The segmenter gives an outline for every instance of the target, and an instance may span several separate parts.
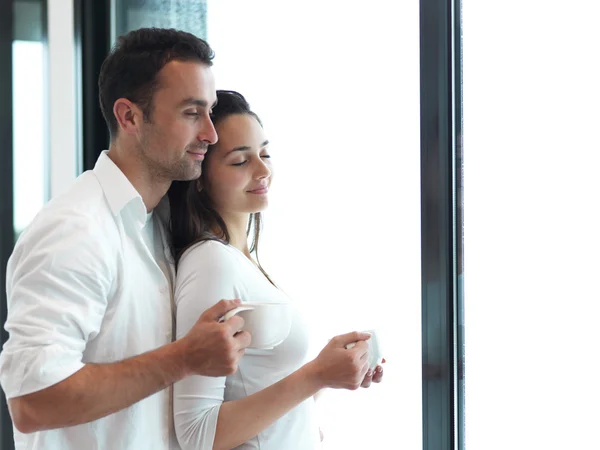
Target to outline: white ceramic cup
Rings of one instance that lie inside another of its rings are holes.
[[[250,332],[251,337],[251,343],[249,348],[260,349],[271,349],[282,343],[289,335],[292,323],[290,304],[286,303],[267,303],[253,302],[251,303],[244,303],[240,306],[226,313],[222,320],[227,320],[235,315],[241,316],[245,322],[242,330]]]
[[[373,370],[379,365],[381,365],[384,357],[383,355],[383,351],[380,340],[376,331],[377,330],[367,330],[363,332],[371,335],[370,339],[366,341],[369,347],[368,352],[369,369]],[[347,345],[346,344],[346,348],[352,348],[357,343],[351,343]]]

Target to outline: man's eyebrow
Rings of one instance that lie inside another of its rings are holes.
[[[247,151],[251,150],[251,147],[249,146],[237,146],[239,147],[234,147],[229,153],[235,152],[238,151]],[[260,148],[262,148],[266,147],[269,143],[269,142],[270,141],[266,140],[261,144]]]
[[[190,97],[185,99],[179,103],[180,108],[181,107],[186,106],[198,106],[206,108],[208,106],[208,102],[206,100],[202,100]]]

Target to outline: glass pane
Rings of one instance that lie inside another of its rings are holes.
[[[47,126],[45,76],[46,72],[45,57],[45,45],[43,41],[42,1],[15,1],[14,6],[15,24],[13,46],[13,156],[13,172],[14,188],[13,192],[14,210],[14,233],[19,234],[30,222],[46,201],[48,196],[47,181],[47,141],[46,136]]]
[[[471,449],[544,449],[551,450],[600,448],[597,426],[600,421],[600,386],[597,379],[600,303],[600,233],[598,208],[600,149],[597,133],[600,122],[600,69],[596,57],[600,40],[600,3],[590,0],[564,2],[516,0],[495,4],[473,0],[463,0],[464,35],[465,303],[467,369],[466,378],[466,448]]]
[[[312,0],[300,2],[221,0],[207,3],[207,39],[216,52],[214,68],[218,89],[234,89],[245,95],[265,125],[276,174],[260,250],[261,261],[266,270],[287,293],[304,304],[313,321],[315,353],[335,334],[375,328],[383,332],[386,362],[384,383],[354,392],[330,391],[318,400],[326,450],[370,448],[418,448],[422,447],[421,404],[420,156],[419,101],[419,2],[327,2]]]
[[[202,38],[206,38],[206,15],[207,5],[206,0],[115,0],[115,34],[113,38],[139,28],[146,27],[175,28],[192,33]]]

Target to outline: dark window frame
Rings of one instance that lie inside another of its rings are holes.
[[[109,52],[111,45],[111,17],[110,0],[74,0],[75,34],[76,57],[79,65],[76,69],[79,86],[78,97],[78,131],[84,171],[93,169],[101,152],[109,147],[109,133],[99,105],[99,97],[98,78],[103,60]]]
[[[6,266],[14,244],[13,191],[13,129],[12,92],[12,53],[13,31],[13,0],[0,0],[0,136],[4,145],[0,153],[0,311],[0,320],[3,325],[7,318],[6,280]],[[0,448],[8,450],[14,449],[12,426],[3,390],[0,395]],[[7,340],[8,335],[3,326],[0,332],[0,338],[2,345]]]
[[[420,0],[421,118],[421,136],[422,312],[423,398],[423,450],[449,450],[464,449],[464,374],[462,288],[460,281],[463,275],[462,216],[462,133],[461,0]]]

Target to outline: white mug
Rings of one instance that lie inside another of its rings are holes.
[[[226,321],[235,315],[239,315],[243,318],[245,323],[241,331],[248,331],[251,336],[251,342],[248,348],[261,349],[271,349],[281,344],[288,336],[291,329],[292,321],[290,305],[288,303],[248,302],[226,313],[222,320]]]

